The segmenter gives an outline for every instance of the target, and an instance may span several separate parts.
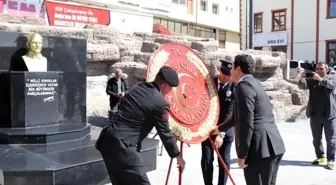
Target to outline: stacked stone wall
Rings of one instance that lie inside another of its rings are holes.
[[[243,53],[250,54],[255,60],[255,75],[264,87],[271,100],[276,118],[285,120],[305,118],[305,106],[307,102],[307,92],[298,89],[296,85],[285,81],[283,77],[283,70],[286,64],[286,57],[285,53],[256,51],[252,50],[242,51],[228,50],[219,48],[218,41],[211,39],[198,38],[187,36],[166,36],[158,34],[137,33],[131,34],[123,34],[111,28],[100,26],[88,25],[83,29],[43,26],[41,19],[15,19],[14,23],[0,23],[0,30],[4,31],[21,32],[36,32],[45,35],[65,36],[70,37],[83,38],[87,38],[87,100],[88,116],[106,117],[109,102],[105,90],[107,79],[116,68],[121,68],[127,74],[130,84],[133,84],[144,79],[146,70],[147,64],[156,49],[163,44],[172,42],[179,43],[189,46],[202,57],[213,73],[218,74],[219,59],[228,58],[233,58],[238,54]],[[6,20],[0,16],[0,20]]]

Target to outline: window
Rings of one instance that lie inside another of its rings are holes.
[[[272,52],[282,52],[286,54],[287,54],[287,47],[285,46],[278,46],[274,47],[273,45],[272,50]]]
[[[273,10],[272,13],[272,31],[279,31],[286,30],[286,9],[282,9],[280,10]]]
[[[182,33],[181,29],[182,25],[180,22],[175,22],[175,26],[174,30],[175,28],[174,32],[178,34]]]
[[[217,4],[213,4],[212,7],[212,13],[215,14],[219,14],[219,7],[218,9],[219,5]]]
[[[153,21],[153,25],[154,24],[160,23],[160,18],[154,17]]]
[[[207,11],[207,2],[205,1],[200,1],[201,9],[201,11]]]
[[[219,47],[221,48],[225,48],[226,36],[226,31],[224,31],[220,30],[218,33]]]
[[[216,29],[208,28],[200,26],[192,25],[190,25],[190,34],[189,34],[190,36],[201,37],[208,38],[212,38],[216,39]]]
[[[166,27],[169,31],[176,35],[188,35],[188,31],[187,26],[189,24],[185,23],[179,22],[165,19],[156,17],[154,17],[154,19],[153,23],[155,24],[159,23]]]
[[[182,34],[187,35],[188,35],[188,24],[186,23],[182,23],[182,29],[181,27]]]
[[[257,33],[262,33],[263,31],[262,26],[263,28],[263,22],[262,24],[263,18],[263,14],[261,13],[255,13],[254,16],[254,32]]]
[[[290,68],[295,68],[295,70],[298,66],[299,65],[297,61],[290,61]]]
[[[327,6],[327,18],[336,18],[336,0],[328,0],[327,3],[328,3]]]
[[[327,63],[335,62],[336,60],[336,40],[329,40],[331,41],[326,41],[326,59]]]
[[[177,4],[186,5],[186,0],[172,0],[173,3]]]

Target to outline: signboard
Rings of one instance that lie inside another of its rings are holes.
[[[50,26],[54,26],[77,27],[83,27],[88,24],[92,24],[109,25],[110,23],[110,14],[109,10],[87,7],[75,5],[59,3],[51,2],[46,2],[46,14],[48,22]]]
[[[273,46],[286,46],[288,43],[288,36],[287,31],[283,32],[278,32],[263,34],[254,34],[254,46],[256,47]]]
[[[43,4],[44,0],[0,0],[0,13],[17,16],[26,16],[39,17],[42,15],[41,12],[41,5]]]

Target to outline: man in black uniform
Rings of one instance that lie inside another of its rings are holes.
[[[220,111],[218,123],[219,124],[223,122],[231,116],[232,116],[233,106],[233,98],[235,85],[230,79],[232,63],[229,58],[228,60],[220,60],[221,64],[220,73],[219,77],[216,77],[215,80],[218,90],[219,99],[220,105]],[[228,168],[230,168],[230,154],[231,148],[234,138],[234,128],[230,127],[225,133],[222,129],[219,134],[212,136],[214,143],[215,147],[218,148],[219,152],[225,163]],[[205,185],[212,185],[213,175],[214,150],[208,139],[201,144],[202,148],[202,153],[201,164],[203,175]],[[225,185],[227,181],[228,175],[218,159],[219,167],[218,185]]]
[[[129,90],[129,92],[122,98],[119,106],[119,110],[111,119],[111,124],[103,129],[96,143],[96,147],[101,153],[113,185],[150,185],[149,181],[144,168],[144,162],[140,153],[141,144],[151,130],[155,127],[166,150],[171,158],[177,158],[177,163],[183,170],[185,163],[181,156],[168,123],[170,104],[163,98],[173,87],[177,87],[179,83],[178,75],[172,68],[165,66],[159,70],[154,81],[150,83],[146,82],[139,83]]]

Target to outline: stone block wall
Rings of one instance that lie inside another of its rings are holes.
[[[271,100],[277,119],[297,119],[305,117],[305,110],[304,106],[307,101],[307,93],[298,89],[296,85],[286,82],[283,78],[283,69],[286,63],[286,58],[285,53],[256,51],[252,50],[244,51],[235,51],[218,48],[218,42],[213,39],[205,39],[186,36],[167,36],[156,34],[147,34],[143,33],[125,34],[120,33],[113,29],[102,26],[87,25],[84,29],[57,27],[51,27],[36,25],[22,24],[0,23],[0,30],[4,31],[25,32],[35,32],[46,35],[65,36],[80,38],[86,38],[88,46],[87,55],[87,94],[88,116],[92,116],[107,117],[108,97],[105,92],[106,82],[109,76],[117,68],[121,68],[127,75],[131,85],[139,81],[144,80],[148,61],[149,61],[154,51],[163,44],[172,42],[184,44],[188,46],[194,50],[202,57],[213,73],[218,74],[219,59],[224,58],[234,58],[237,54],[242,53],[250,54],[255,60],[255,76],[260,80]]]

